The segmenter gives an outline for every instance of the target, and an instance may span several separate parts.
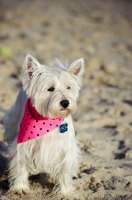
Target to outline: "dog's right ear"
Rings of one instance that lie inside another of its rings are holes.
[[[39,62],[32,56],[29,54],[27,54],[23,63],[23,76],[22,78],[23,88],[26,92],[28,96],[30,96],[29,92],[31,92],[30,89],[31,82],[34,80],[34,77],[38,77],[40,74],[40,66],[41,66]]]
[[[38,71],[40,68],[40,64],[34,57],[29,54],[27,54],[23,63],[23,68],[24,74],[27,74],[27,76],[28,74],[30,81],[32,77],[34,72],[38,72]]]

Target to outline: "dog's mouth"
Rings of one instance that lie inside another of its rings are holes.
[[[72,113],[71,109],[67,108],[61,108],[60,111],[60,115],[62,115],[62,117],[67,117],[67,116],[72,114]]]
[[[70,108],[60,108],[62,109],[58,110],[59,111],[54,113],[54,115],[52,112],[52,116],[49,116],[53,118],[63,117],[63,118],[67,117],[73,113],[75,111],[70,109]]]
[[[61,108],[60,111],[64,111],[68,109],[65,108]]]

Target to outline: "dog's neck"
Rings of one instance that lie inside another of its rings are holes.
[[[28,108],[31,115],[35,120],[46,120],[50,119],[55,120],[56,118],[49,118],[42,115],[38,113],[38,112],[32,104],[31,100],[29,98],[27,104],[28,102]],[[63,117],[59,117],[57,118],[62,118]]]

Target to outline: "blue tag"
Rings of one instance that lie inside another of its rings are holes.
[[[68,129],[68,124],[66,123],[61,125],[60,126],[60,133],[63,133],[67,131]]]

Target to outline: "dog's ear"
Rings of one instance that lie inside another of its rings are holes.
[[[30,96],[29,92],[31,92],[30,89],[30,85],[32,81],[33,81],[35,77],[37,77],[41,74],[40,70],[41,72],[40,67],[41,69],[40,65],[41,66],[39,62],[32,56],[29,54],[27,54],[24,60],[23,65],[23,74],[22,78],[23,88],[26,92],[28,96],[29,95]]]
[[[24,73],[26,73],[29,77],[30,80],[32,78],[32,74],[36,71],[38,71],[40,67],[40,63],[32,56],[29,54],[27,54],[24,61],[23,66]]]
[[[68,71],[70,74],[75,76],[82,75],[84,71],[84,59],[82,58],[79,59],[74,61],[70,66],[68,70]]]
[[[82,81],[81,78],[84,72],[84,59],[82,58],[79,59],[74,61],[70,66],[68,70],[68,71],[77,81],[80,86],[82,85]]]

